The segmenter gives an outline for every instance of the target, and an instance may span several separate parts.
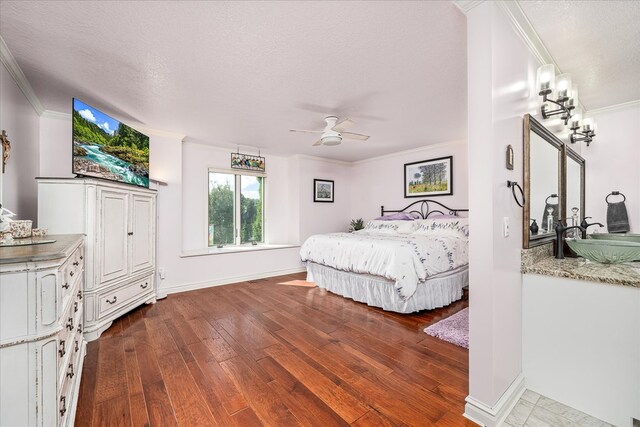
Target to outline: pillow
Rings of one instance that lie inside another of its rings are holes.
[[[469,234],[469,222],[468,218],[462,218],[456,217],[454,218],[450,218],[430,219],[415,221],[415,229],[412,234],[423,235],[450,235],[468,238]]]
[[[419,215],[415,213],[399,212],[400,213],[389,214],[391,215],[386,215],[376,218],[375,220],[383,221],[402,220],[407,221],[411,221],[419,219]]]
[[[397,220],[372,220],[367,223],[362,231],[372,232],[376,233],[385,234],[409,234],[415,231],[416,228],[415,221]]]

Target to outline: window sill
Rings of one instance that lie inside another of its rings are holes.
[[[300,247],[299,245],[277,244],[260,244],[254,246],[250,245],[234,246],[231,245],[220,248],[215,247],[184,251],[180,255],[181,258],[202,256],[249,252],[272,250],[292,248]]]

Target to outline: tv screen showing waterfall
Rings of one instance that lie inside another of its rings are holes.
[[[73,173],[78,175],[101,178],[136,185],[148,188],[149,184],[149,137],[74,98],[73,103]]]

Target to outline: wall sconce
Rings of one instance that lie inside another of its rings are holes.
[[[590,118],[585,118],[583,121],[580,114],[575,114],[571,119],[571,128],[572,132],[569,137],[571,143],[573,144],[577,142],[583,141],[587,142],[586,143],[588,147],[596,134],[597,129],[597,125],[594,119]]]
[[[537,84],[539,95],[543,97],[543,103],[541,106],[541,113],[544,120],[560,114],[565,125],[567,125],[573,111],[578,104],[578,98],[577,87],[573,88],[570,74],[561,74],[556,78],[554,64],[547,64],[538,68],[537,73]],[[555,104],[555,109],[547,103]]]
[[[542,96],[541,114],[544,119],[559,115],[564,122],[565,127],[571,121],[570,128],[572,132],[569,136],[569,140],[574,145],[576,142],[585,141],[588,147],[596,134],[596,125],[594,119],[586,119],[582,122],[582,118],[577,109],[579,105],[578,90],[577,85],[572,85],[571,75],[567,74],[555,75],[555,66],[552,64],[546,64],[539,67],[537,71],[537,85],[540,97]],[[551,104],[555,104],[555,110]]]

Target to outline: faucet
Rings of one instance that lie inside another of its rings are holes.
[[[582,239],[586,239],[587,237],[587,231],[588,227],[595,225],[597,225],[601,227],[604,227],[604,225],[600,223],[596,222],[592,223],[587,223],[586,219],[593,218],[591,217],[585,217],[582,221],[580,225],[584,229],[582,232]]]
[[[563,237],[565,232],[572,229],[579,229],[583,232],[587,231],[581,226],[575,226],[565,227],[560,219],[555,226],[556,234],[556,252],[555,259],[564,259],[563,246],[564,248],[564,239]]]

